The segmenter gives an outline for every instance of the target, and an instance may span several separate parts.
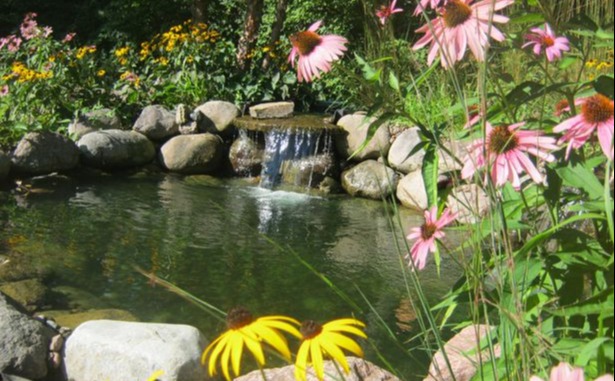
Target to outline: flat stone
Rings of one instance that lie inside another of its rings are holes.
[[[274,118],[287,118],[292,116],[294,111],[294,102],[270,102],[256,105],[249,108],[249,112],[251,117],[259,119]]]
[[[298,130],[325,130],[342,131],[339,127],[333,124],[326,122],[324,115],[312,114],[304,114],[300,115],[296,115],[291,118],[277,118],[257,119],[250,116],[245,116],[239,117],[233,120],[233,124],[238,128],[241,128],[250,131],[259,131],[264,132],[276,129],[285,130],[285,129]]]
[[[201,354],[206,345],[204,338],[196,328],[186,325],[124,322],[106,320],[88,321],[79,326],[68,339],[65,345],[64,364],[65,372],[68,381],[87,381],[100,380],[111,381],[144,380],[157,370],[164,371],[164,381],[201,381],[206,379],[206,370],[200,363]]]

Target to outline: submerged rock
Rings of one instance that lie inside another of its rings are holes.
[[[168,381],[200,381],[206,378],[205,369],[200,363],[200,357],[207,342],[196,328],[186,325],[123,322],[107,320],[96,320],[81,324],[66,341],[64,355],[64,366],[67,379],[72,381],[115,380],[145,380],[155,371],[160,370],[164,371],[163,380]]]
[[[58,324],[63,327],[74,329],[85,322],[95,320],[110,320],[132,322],[136,322],[140,320],[128,311],[119,309],[93,309],[88,311],[78,312],[64,311],[60,310],[50,311],[44,311],[42,314],[46,317],[52,318]]]
[[[44,304],[47,292],[47,288],[37,279],[27,279],[14,282],[3,284],[5,285],[0,286],[0,291],[19,303],[29,311],[33,311],[40,307]]]
[[[76,167],[79,163],[79,152],[74,143],[66,137],[58,133],[47,131],[41,132],[31,132],[27,134],[21,139],[12,155],[12,170],[21,174],[37,175],[70,170]]]

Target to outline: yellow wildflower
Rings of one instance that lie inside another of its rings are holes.
[[[103,69],[101,69],[97,71],[97,76],[99,77],[103,77],[106,73],[107,72]]]

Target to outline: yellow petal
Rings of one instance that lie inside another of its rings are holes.
[[[363,356],[363,352],[359,345],[355,341],[350,338],[338,333],[332,332],[326,332],[328,333],[321,334],[322,340],[327,340],[327,341],[345,349],[354,354],[361,357]]]
[[[242,353],[243,351],[244,337],[237,335],[233,342],[229,343],[229,347],[231,348],[231,359],[232,363],[233,371],[235,375],[240,375],[240,365]]]
[[[269,327],[285,331],[298,338],[301,338],[302,336],[297,328],[289,323],[277,321],[265,321],[267,322],[262,322],[264,323]]]
[[[295,368],[295,378],[299,381],[306,381],[306,375],[308,363],[308,358],[310,346],[310,339],[302,342],[298,351],[296,359]]]
[[[264,341],[269,344],[284,357],[288,361],[290,361],[291,355],[288,345],[285,339],[279,332],[264,325],[260,325],[257,332]]]
[[[321,341],[321,346],[326,353],[334,360],[338,362],[343,368],[345,373],[348,374],[349,372],[349,367],[347,362],[346,357],[342,350],[334,343],[327,341]]]
[[[160,376],[164,375],[165,372],[162,370],[158,370],[151,374],[147,380],[148,381],[157,381]]]
[[[216,375],[216,363],[218,357],[222,351],[227,345],[228,341],[230,337],[230,331],[228,331],[220,337],[218,342],[211,354],[209,359],[208,370],[211,376]]]
[[[331,331],[338,332],[345,332],[350,333],[367,339],[367,335],[361,330],[360,329],[353,326],[346,325],[344,326],[337,326],[334,328],[330,327],[332,326],[326,326],[328,327],[323,326],[323,330],[331,332]]]
[[[301,323],[297,320],[291,317],[284,316],[282,315],[275,315],[271,316],[266,316],[258,318],[257,320],[270,321],[286,321],[294,324],[298,326],[300,326]]]
[[[231,379],[229,372],[229,362],[232,345],[238,336],[241,340],[241,334],[236,331],[231,331],[229,336],[228,343],[225,347],[220,360],[220,364],[224,375],[227,380],[230,381]]]
[[[343,318],[341,319],[337,319],[330,322],[324,324],[323,327],[324,328],[339,329],[340,325],[342,327],[347,326],[351,326],[355,325],[361,327],[365,327],[364,323],[356,319],[352,318]]]
[[[310,347],[311,356],[312,360],[312,364],[316,374],[317,378],[321,381],[324,379],[324,365],[322,352],[320,344],[320,336],[311,340]]]
[[[250,351],[253,355],[257,362],[261,366],[265,364],[265,359],[263,351],[261,342],[251,336],[246,336],[244,337],[246,345]]]
[[[205,363],[209,352],[213,349],[216,345],[224,336],[225,335],[220,335],[222,336],[217,337],[213,342],[209,344],[203,353],[201,359],[201,363]]]

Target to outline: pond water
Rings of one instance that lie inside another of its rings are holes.
[[[367,360],[383,365],[375,349],[398,370],[402,379],[413,380],[426,371],[427,360],[420,350],[413,350],[421,341],[406,342],[420,332],[408,299],[393,235],[383,202],[339,196],[326,198],[302,193],[263,189],[239,180],[220,180],[205,176],[155,175],[113,176],[55,182],[46,192],[5,199],[0,207],[0,251],[23,253],[52,269],[51,287],[69,286],[89,293],[110,307],[128,310],[143,321],[192,324],[197,327],[210,339],[225,328],[220,322],[193,305],[159,286],[154,287],[132,267],[138,265],[224,310],[240,304],[256,314],[280,314],[321,321],[354,315],[368,324],[367,332],[374,345],[364,344]],[[431,261],[421,275],[428,299],[434,304],[461,274],[453,265],[444,260],[439,278]],[[311,270],[304,265],[302,259],[356,301],[359,310],[348,303]],[[422,216],[406,211],[401,217],[405,228],[422,223]],[[401,344],[396,345],[378,325],[379,318],[388,325]]]

